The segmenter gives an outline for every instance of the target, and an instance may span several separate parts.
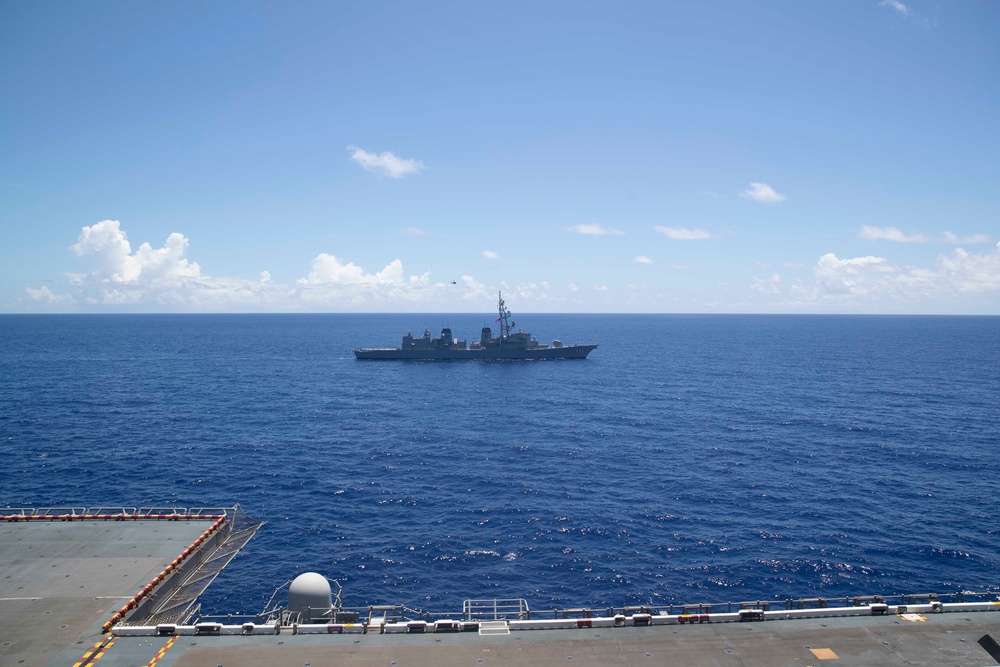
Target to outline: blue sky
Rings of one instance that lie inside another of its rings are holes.
[[[0,4],[0,225],[0,312],[489,312],[500,288],[514,312],[1000,313],[1000,4],[898,0],[723,2],[710,3],[236,2],[61,2]]]

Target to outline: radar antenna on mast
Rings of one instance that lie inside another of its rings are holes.
[[[498,292],[499,304],[499,315],[498,320],[501,324],[501,341],[509,336],[514,323],[510,319],[511,315],[510,311],[506,308],[501,292]]]

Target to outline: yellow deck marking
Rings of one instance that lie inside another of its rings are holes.
[[[106,651],[114,642],[116,638],[110,638],[110,640],[103,639],[99,641],[76,662],[72,667],[79,667],[92,664],[102,657]]]
[[[162,659],[165,654],[172,646],[176,641],[177,637],[171,637],[165,645],[154,657],[145,667],[154,667]]]
[[[900,615],[900,617],[907,621],[912,622],[926,622],[927,618],[921,614],[915,613],[905,613]]]
[[[813,648],[809,650],[815,655],[815,657],[821,660],[827,660],[838,659],[839,657],[834,651],[828,648]]]
[[[105,644],[92,658],[91,663],[92,664],[98,661],[115,642],[116,638],[113,638]]]

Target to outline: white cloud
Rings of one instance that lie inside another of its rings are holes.
[[[425,235],[425,231],[419,227],[407,227],[400,231],[402,234],[408,236],[421,236]]]
[[[573,232],[585,235],[621,235],[625,233],[615,228],[607,228],[595,223],[591,223],[587,224],[580,224],[565,228],[567,231]]]
[[[483,250],[482,253],[483,257],[492,260],[497,260],[501,258],[499,254],[493,251],[489,250]]]
[[[489,303],[495,298],[496,294],[494,288],[478,281],[473,277],[464,273],[460,278],[461,286],[461,297],[462,301],[476,304]],[[455,286],[450,286],[453,291]]]
[[[698,240],[709,239],[712,235],[710,232],[695,228],[668,227],[657,225],[653,228],[658,232],[676,240]]]
[[[941,270],[959,292],[979,292],[1000,290],[1000,241],[993,252],[985,254],[973,254],[961,249],[956,249],[951,256],[939,258],[939,266]]]
[[[25,292],[30,300],[34,302],[49,304],[72,303],[72,297],[69,295],[58,295],[52,292],[48,286],[43,286],[38,289],[26,288]]]
[[[904,16],[910,16],[910,9],[904,4],[898,0],[881,0],[879,4],[881,6],[886,6],[890,7]]]
[[[346,286],[353,285],[384,285],[399,284],[403,282],[402,262],[398,259],[394,260],[384,267],[382,271],[372,274],[368,274],[360,267],[350,262],[344,264],[333,255],[326,253],[322,253],[313,260],[312,267],[307,277],[298,280],[297,284],[301,286],[334,285]]]
[[[813,268],[815,283],[798,285],[793,289],[802,300],[814,303],[867,304],[883,311],[886,306],[899,310],[900,305],[915,311],[927,311],[927,304],[936,304],[938,310],[949,310],[955,297],[960,294],[975,294],[987,292],[1000,292],[1000,242],[989,253],[975,254],[957,248],[951,255],[939,257],[934,268],[895,266],[884,258],[871,256],[848,259],[840,259],[832,253],[824,254]]]
[[[778,193],[770,186],[764,183],[752,182],[749,189],[740,192],[740,196],[759,202],[766,203],[777,203],[786,200],[786,196]]]
[[[117,306],[139,304],[143,299],[144,294],[140,291],[114,288],[116,289],[107,289],[101,290],[101,299],[90,302],[94,304]]]
[[[206,276],[198,266],[183,257],[190,242],[180,233],[170,234],[164,246],[158,250],[145,243],[134,251],[118,221],[104,221],[82,229],[78,242],[70,248],[84,260],[96,260],[96,271],[67,273],[69,289],[65,295],[57,295],[48,287],[28,288],[21,303],[39,307],[62,303],[108,310],[202,312],[273,312],[335,310],[372,312],[427,308],[443,309],[454,306],[455,288],[451,283],[431,284],[429,273],[409,276],[404,273],[402,261],[396,258],[379,271],[370,273],[355,263],[342,260],[330,253],[320,253],[312,261],[305,276],[289,284],[276,282],[268,271],[259,271],[257,278],[231,278]],[[476,293],[470,286],[472,278],[465,276],[462,298]]]
[[[546,281],[539,282],[524,282],[511,285],[504,283],[500,285],[506,300],[520,304],[534,303],[536,308],[540,306],[550,309],[552,303],[560,301],[560,297],[555,297],[550,293],[551,285]],[[527,310],[523,305],[515,309],[523,313]]]
[[[775,273],[768,278],[761,278],[754,276],[751,282],[751,289],[770,294],[779,294],[780,290],[778,286],[781,280],[780,275]]]
[[[946,231],[943,235],[944,239],[944,242],[952,244],[976,244],[987,243],[991,240],[990,236],[983,234],[975,234],[967,236],[959,236],[951,232]]]
[[[872,240],[887,240],[905,243],[922,243],[928,240],[923,234],[914,234],[906,235],[899,229],[895,227],[884,227],[884,228],[868,226],[863,226],[860,233],[862,238]]]
[[[829,253],[822,256],[813,270],[820,285],[829,293],[838,294],[850,293],[855,294],[863,294],[868,292],[870,280],[869,275],[895,271],[884,258],[869,256],[840,260],[834,253]]]
[[[637,263],[646,264],[653,264],[654,260],[647,256],[641,255],[635,257],[634,261]]]
[[[246,278],[212,277],[184,257],[190,242],[180,233],[170,234],[161,249],[145,244],[134,250],[118,221],[104,221],[82,229],[76,244],[70,246],[88,270],[64,274],[66,283],[35,285],[21,292],[17,302],[26,311],[64,310],[162,312],[325,312],[453,312],[462,305],[476,313],[490,308],[498,289],[464,274],[459,282],[431,283],[429,274],[407,275],[401,259],[394,259],[374,273],[330,253],[321,253],[301,267],[301,279],[278,283],[267,270]],[[768,269],[742,282],[747,293],[757,293],[756,300],[773,296],[773,305],[782,309],[845,312],[995,312],[1000,296],[1000,247],[999,243],[980,253],[957,248],[928,266],[903,266],[883,257],[872,256],[841,259],[832,253],[821,256],[812,268],[811,279],[796,270],[793,281]],[[522,312],[596,312],[603,307],[618,310],[626,304],[633,286],[611,288],[594,280],[591,284],[533,282],[501,287]],[[658,301],[651,296],[644,309],[691,307],[676,300]],[[699,308],[727,308],[726,298],[698,300]],[[664,269],[680,268],[659,260]],[[633,261],[645,263],[641,254]]]
[[[267,271],[259,272],[259,279],[221,278],[204,275],[199,266],[184,257],[190,241],[180,233],[171,233],[162,248],[154,249],[146,242],[133,252],[126,234],[118,221],[106,220],[82,229],[78,241],[70,248],[84,260],[97,259],[97,268],[91,272],[68,274],[70,289],[67,301],[97,307],[147,311],[216,312],[297,310],[303,305],[295,287],[274,282]],[[298,292],[339,280],[349,281],[354,278],[364,283],[368,276],[352,265],[340,266],[331,255],[329,261],[321,255],[314,263],[312,272],[298,284]],[[374,278],[389,282],[401,279],[402,267],[392,264]],[[43,290],[27,293],[32,300],[47,298]]]
[[[410,174],[418,173],[424,169],[424,165],[420,161],[412,159],[403,159],[388,151],[380,153],[372,153],[356,146],[350,146],[346,149],[351,151],[350,159],[367,170],[397,179]]]
[[[297,280],[291,305],[297,308],[335,308],[347,310],[383,310],[397,308],[412,308],[435,298],[435,294],[441,292],[447,286],[431,284],[429,272],[418,276],[405,276],[401,260],[395,259],[378,272],[371,274],[352,262],[343,262],[330,253],[322,253],[314,259],[309,275]]]
[[[95,275],[120,283],[129,283],[159,281],[175,281],[187,278],[199,278],[201,269],[198,264],[190,262],[183,257],[189,243],[187,238],[176,232],[169,235],[164,246],[154,250],[149,243],[144,243],[133,253],[124,231],[120,229],[119,220],[105,220],[88,227],[82,228],[78,242],[70,248],[79,256],[97,255],[101,264]]]
[[[906,234],[897,227],[884,227],[862,226],[860,234],[861,238],[872,240],[887,240],[905,243],[922,243],[930,241],[929,237],[919,233]],[[938,240],[945,243],[954,244],[979,244],[991,242],[991,236],[982,233],[963,236],[959,236],[947,230]]]

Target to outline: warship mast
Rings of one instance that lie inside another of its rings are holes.
[[[509,336],[512,328],[516,324],[511,319],[511,313],[506,307],[502,296],[502,292],[498,292],[499,306],[499,317],[497,318],[501,325],[501,334],[500,338],[501,342]]]

